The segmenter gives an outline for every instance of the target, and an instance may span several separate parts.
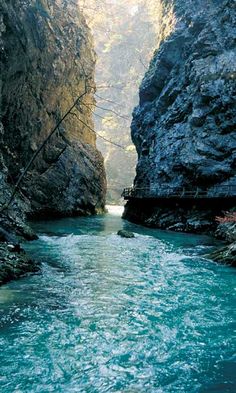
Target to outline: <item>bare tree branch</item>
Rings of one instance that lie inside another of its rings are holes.
[[[96,104],[90,104],[80,103],[83,105],[87,107],[90,107],[95,106],[97,108],[107,112],[110,112],[123,119],[128,121],[130,120],[128,116],[122,115],[115,111],[111,109],[102,107]],[[93,113],[97,116],[101,117],[103,119],[105,118],[97,114],[93,111]]]
[[[126,151],[126,147],[116,143],[104,137],[98,133],[91,127],[86,123],[78,117],[76,113],[71,112],[70,114],[71,114],[77,117],[78,121],[80,122],[90,130],[95,133],[98,137],[109,143]]]
[[[41,144],[34,154],[33,155],[23,171],[15,185],[12,193],[8,202],[4,205],[3,206],[0,211],[1,212],[8,208],[12,202],[16,194],[23,179],[31,166],[39,154],[50,139],[60,126],[62,123],[72,111],[79,103],[82,98],[88,93],[86,84],[86,80],[85,82],[85,90],[76,100],[70,108],[51,131],[47,137]]]

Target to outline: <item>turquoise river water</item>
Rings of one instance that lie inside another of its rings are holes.
[[[118,209],[112,208],[109,214],[93,218],[80,218],[34,223],[40,239],[25,246],[33,257],[42,260],[42,272],[9,284],[0,288],[0,393],[83,393],[123,392],[128,393],[164,393],[187,392],[211,393],[236,392],[235,343],[234,307],[236,298],[235,287],[236,278],[234,269],[212,263],[203,257],[214,245],[209,237],[164,232],[144,228],[122,221]],[[117,236],[115,232],[123,227],[136,233],[135,239],[124,239]]]

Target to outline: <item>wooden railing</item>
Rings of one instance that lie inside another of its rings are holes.
[[[143,198],[152,199],[202,199],[207,198],[211,199],[220,198],[236,198],[236,185],[224,185],[222,186],[215,186],[208,189],[204,189],[199,187],[193,188],[181,187],[183,188],[170,187],[168,188],[158,187],[140,188],[136,187],[130,188],[126,188],[123,190],[122,197],[127,200],[132,198],[139,199],[145,199]]]

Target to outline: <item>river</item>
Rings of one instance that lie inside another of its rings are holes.
[[[108,215],[85,218],[75,218],[33,223],[34,227],[40,235],[39,240],[25,245],[33,257],[42,260],[42,272],[5,285],[0,290],[0,393],[83,393],[121,392],[126,393],[157,393],[194,392],[209,393],[236,392],[234,324],[235,318],[235,269],[215,264],[203,257],[213,246],[213,240],[205,236],[180,234],[144,228],[121,220],[119,208],[112,207]],[[135,239],[123,239],[116,235],[117,230],[123,227],[136,233]]]

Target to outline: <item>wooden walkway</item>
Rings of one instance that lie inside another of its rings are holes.
[[[236,198],[236,185],[226,185],[224,186],[217,186],[206,189],[200,188],[198,187],[190,189],[185,187],[181,188],[168,188],[168,189],[160,187],[140,188],[136,187],[132,188],[125,188],[123,191],[122,196],[125,200],[134,199],[176,199],[174,200],[185,199],[191,200],[198,199],[229,199]]]

